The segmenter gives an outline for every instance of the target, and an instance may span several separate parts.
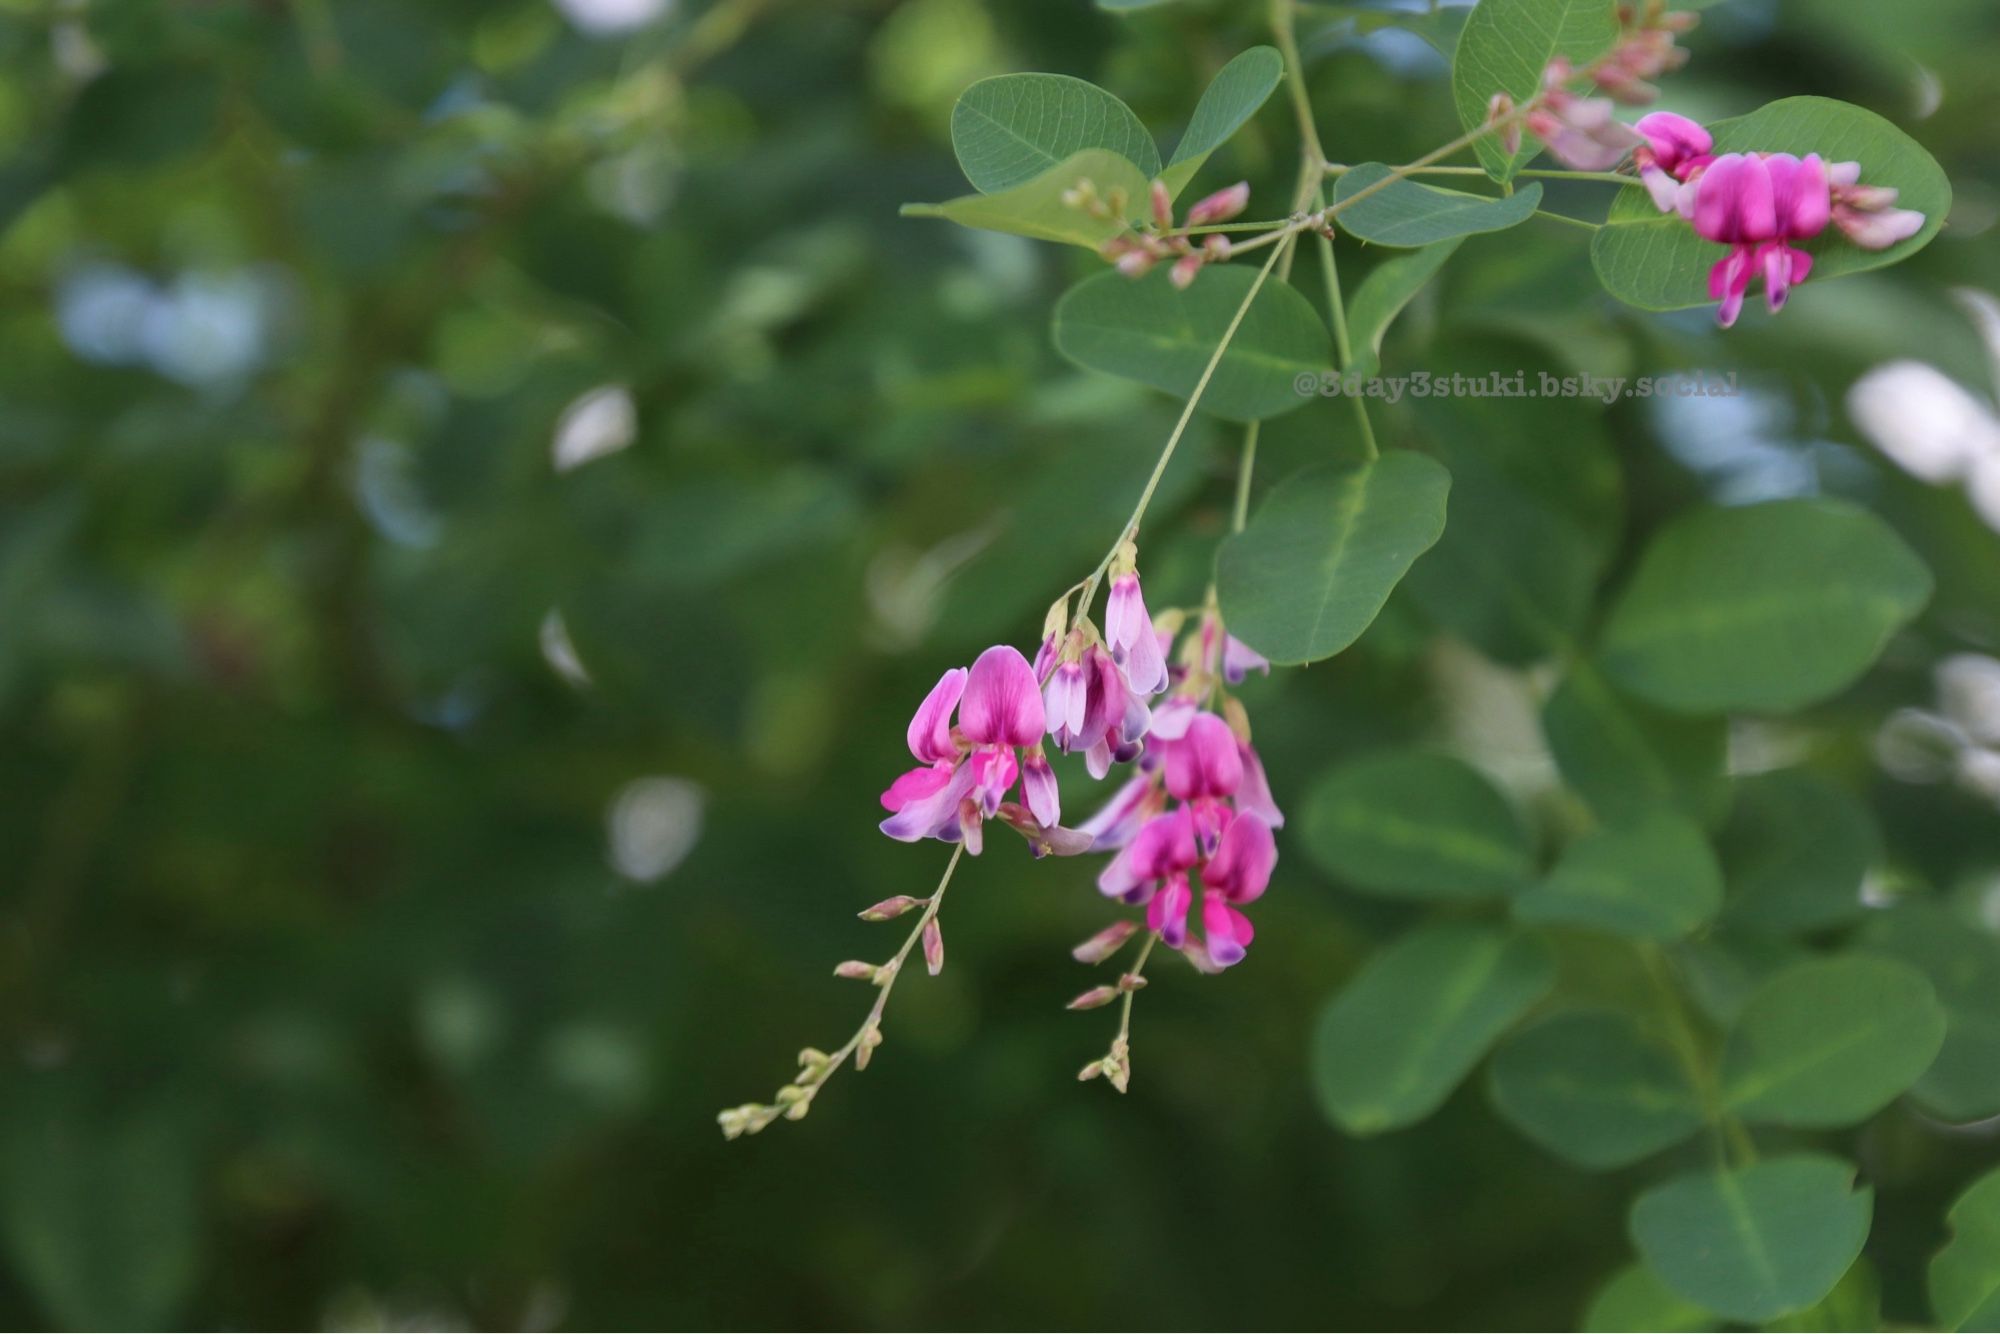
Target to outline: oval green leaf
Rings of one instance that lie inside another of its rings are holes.
[[[1912,1098],[1942,1119],[1964,1123],[2000,1114],[2000,940],[1989,927],[1968,921],[1940,905],[1920,901],[1899,904],[1885,912],[1873,914],[1862,934],[1862,947],[1918,967],[1933,983],[1946,1015],[1945,1039],[1936,1059],[1911,1090]]]
[[[1792,933],[1819,930],[1853,920],[1866,910],[1861,895],[1864,876],[1881,855],[1881,841],[1872,812],[1849,791],[1808,770],[1784,770],[1750,777],[1739,782],[1732,811],[1718,841],[1730,895],[1726,914],[1728,922],[1766,933]]]
[[[1219,147],[1261,107],[1283,78],[1283,59],[1273,47],[1258,46],[1242,52],[1220,70],[1204,92],[1181,139],[1161,176],[1172,195],[1178,195],[1215,149]]]
[[[1625,824],[1601,828],[1581,836],[1566,849],[1549,875],[1514,901],[1514,914],[1524,921],[1582,926],[1642,940],[1664,941],[1682,938],[1710,919],[1722,905],[1723,875],[1701,830],[1684,816],[1656,809]]]
[[[1131,162],[1108,150],[1092,149],[1072,156],[1041,175],[1002,192],[964,196],[939,204],[904,204],[902,216],[945,218],[963,225],[1096,249],[1143,216],[1147,208],[1148,181]],[[1100,217],[1064,202],[1064,195],[1087,180],[1103,199],[1122,192],[1127,200],[1126,215]]]
[[[1548,700],[1542,712],[1543,731],[1565,781],[1607,822],[1627,821],[1655,808],[1671,808],[1706,824],[1715,818],[1728,793],[1724,772],[1728,727],[1722,717],[1694,718],[1671,715],[1616,691],[1593,665],[1579,661]]]
[[[1613,0],[1482,0],[1465,21],[1452,62],[1452,95],[1462,123],[1469,132],[1485,124],[1492,95],[1504,91],[1520,106],[1541,90],[1543,73],[1552,58],[1561,55],[1580,68],[1610,48],[1620,34]],[[1493,134],[1475,141],[1474,149],[1481,163],[1496,180],[1508,180],[1541,149],[1539,143],[1526,136],[1519,151],[1510,155]]]
[[[1342,229],[1364,241],[1388,246],[1418,247],[1468,235],[1500,231],[1520,224],[1535,212],[1543,192],[1538,181],[1506,197],[1483,196],[1424,185],[1404,177],[1360,198],[1355,197],[1389,176],[1392,169],[1380,163],[1364,163],[1342,173],[1333,192],[1336,206],[1353,199],[1333,215]]]
[[[1324,1010],[1314,1034],[1311,1064],[1315,1088],[1325,1112],[1346,1131],[1361,1136],[1418,1122],[1439,1106],[1499,1036],[1545,995],[1554,982],[1554,965],[1545,947],[1535,938],[1481,925],[1453,923],[1418,929],[1378,953]]]
[[[1190,287],[1176,290],[1163,268],[1135,280],[1109,268],[1072,288],[1057,305],[1052,328],[1057,348],[1081,366],[1145,383],[1183,398],[1190,396],[1256,279],[1256,272],[1240,265],[1205,269]],[[1250,421],[1294,410],[1311,400],[1296,385],[1324,373],[1331,364],[1331,336],[1310,303],[1288,284],[1270,279],[1263,284],[1201,395],[1199,409],[1231,421]]]
[[[1852,684],[1872,664],[1892,635],[1922,609],[1932,591],[1931,573],[1896,533],[1875,516],[1847,502],[1828,499],[1792,499],[1733,508],[1700,509],[1669,525],[1654,538],[1610,616],[1602,638],[1600,663],[1622,686],[1658,705],[1681,712],[1789,711],[1823,700]]]
[[[1980,1331],[2000,1329],[2000,1169],[1982,1176],[1955,1201],[1947,1215],[1952,1237],[1929,1264],[1928,1287],[1934,1315],[1942,1329],[1953,1331]]]
[[[1415,560],[1443,533],[1450,476],[1435,460],[1405,450],[1356,465],[1330,465],[1310,470],[1286,481],[1264,502],[1246,529],[1225,541],[1218,555],[1216,581],[1221,610],[1232,634],[1276,664],[1291,665],[1317,661],[1346,649],[1366,630]]]
[[[1630,1217],[1630,1231],[1648,1268],[1674,1293],[1698,1306],[1739,1322],[1758,1324],[1813,1305],[1829,1293],[1858,1256],[1869,1232],[1873,1191],[1855,1187],[1855,1169],[1842,1161],[1813,1153],[1764,1160],[1737,1171],[1721,1170],[1686,1176],[1648,1190],[1635,1201]]]
[[[1078,152],[1100,148],[1130,161],[1148,184],[1162,170],[1157,148],[1137,116],[1118,97],[1079,78],[1043,73],[998,75],[975,82],[960,95],[951,115],[951,141],[960,166],[975,190],[989,194],[1007,190],[1041,176]]]
[[[1430,244],[1407,254],[1393,256],[1376,265],[1359,284],[1348,304],[1348,318],[1354,358],[1342,371],[1366,380],[1379,374],[1382,342],[1394,320],[1458,249],[1462,238]]]
[[[1914,967],[1891,959],[1838,955],[1797,964],[1773,975],[1751,996],[1727,1037],[1721,1065],[1722,1100],[1744,1119],[1807,1128],[1830,1128],[1854,1124],[1874,1114],[1917,1081],[1935,1059],[1943,1040],[1946,1020],[1931,983]]]
[[[1774,102],[1748,115],[1711,124],[1718,154],[1734,151],[1817,153],[1828,162],[1857,161],[1865,183],[1898,189],[1898,205],[1924,212],[1928,221],[1919,233],[1887,249],[1872,252],[1850,243],[1834,226],[1802,246],[1815,257],[1811,283],[1894,264],[1925,247],[1941,227],[1953,201],[1950,184],[1941,167],[1921,146],[1884,118],[1846,103],[1819,97],[1793,97]],[[1592,237],[1592,262],[1607,291],[1624,302],[1647,309],[1668,310],[1708,304],[1707,274],[1728,248],[1703,239],[1679,216],[1659,214],[1643,189],[1635,186],[1620,192],[1613,204],[1608,224]]]
[[[1609,1169],[1635,1162],[1685,1139],[1703,1125],[1702,1108],[1681,1064],[1668,1048],[1644,1035],[1627,1016],[1605,1012],[1563,1014],[1527,1029],[1498,1048],[1490,1069],[1490,1095],[1503,1118],[1551,1154],[1586,1168]]]
[[[1387,896],[1432,900],[1471,900],[1516,894],[1534,872],[1529,838],[1507,800],[1477,771],[1453,757],[1417,751],[1395,751],[1351,760],[1328,772],[1305,794],[1301,836],[1307,856],[1335,878],[1358,889]]]
[[[1642,1265],[1632,1264],[1617,1272],[1598,1290],[1585,1313],[1581,1327],[1588,1334],[1692,1334],[1717,1328],[1714,1315],[1680,1298]]]

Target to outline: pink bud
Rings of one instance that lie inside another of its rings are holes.
[[[1128,973],[1121,975],[1115,989],[1120,992],[1134,992],[1147,986],[1147,979],[1137,973]]]
[[[874,980],[879,971],[877,966],[860,960],[847,960],[838,965],[834,971],[836,977],[852,980]]]
[[[1202,249],[1206,258],[1216,262],[1227,261],[1231,252],[1231,243],[1226,235],[1219,233],[1206,235],[1202,244]]]
[[[1066,1009],[1074,1011],[1093,1009],[1107,1005],[1117,999],[1119,992],[1117,988],[1109,985],[1100,985],[1082,993],[1067,1004]]]
[[[1137,931],[1137,924],[1129,920],[1119,920],[1072,949],[1072,956],[1080,963],[1093,964],[1101,961],[1117,951]]]
[[[1503,91],[1494,93],[1488,103],[1487,120],[1489,124],[1498,122],[1512,115],[1516,105],[1510,95]],[[1500,131],[1500,144],[1509,156],[1519,153],[1522,131],[1519,122],[1511,122]]]
[[[1154,262],[1154,257],[1144,251],[1133,250],[1119,257],[1116,262],[1117,269],[1127,277],[1135,279],[1141,277],[1150,270]]]
[[[1194,280],[1205,259],[1199,251],[1182,257],[1175,262],[1170,271],[1170,281],[1176,289],[1185,290]]]
[[[935,917],[924,924],[922,935],[922,946],[928,972],[932,976],[936,976],[941,972],[944,961],[944,947],[940,925]]]
[[[1164,182],[1155,179],[1150,186],[1150,202],[1155,223],[1161,230],[1171,230],[1173,223],[1171,198]]]
[[[1197,226],[1227,221],[1241,214],[1247,206],[1249,199],[1249,186],[1247,181],[1242,181],[1201,199],[1188,210],[1188,226]]]
[[[873,922],[886,921],[904,914],[923,905],[925,900],[905,895],[897,895],[882,901],[858,913],[861,920]]]

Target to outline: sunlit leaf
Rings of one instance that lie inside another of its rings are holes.
[[[1649,1269],[1673,1292],[1691,1303],[1738,1322],[1759,1323],[1811,1306],[1830,1292],[1858,1255],[1871,1227],[1873,1190],[1855,1188],[1853,1167],[1836,1159],[1811,1153],[1764,1160],[1738,1170],[1722,1169],[1685,1176],[1646,1191],[1635,1201],[1630,1218],[1632,1235]]]
[[[1588,1334],[1688,1334],[1715,1329],[1718,1321],[1712,1314],[1678,1296],[1642,1265],[1632,1264],[1617,1272],[1597,1291],[1585,1313],[1580,1327]]]
[[[1161,166],[1156,146],[1134,113],[1116,96],[1084,80],[1057,74],[1025,73],[994,76],[974,83],[959,97],[951,116],[951,137],[955,154],[970,183],[981,193],[998,193],[1031,181],[1084,150],[1102,149],[1130,161],[1146,183],[1160,174]]]
[[[1357,465],[1327,465],[1291,478],[1266,499],[1244,531],[1230,538],[1219,551],[1216,579],[1222,612],[1232,633],[1276,664],[1315,662],[1344,650],[1366,630],[1413,562],[1436,542],[1444,526],[1450,475],[1432,458],[1399,450]]]
[[[1148,183],[1137,167],[1123,157],[1103,149],[1090,149],[1072,156],[1038,176],[998,193],[963,196],[940,204],[905,204],[900,212],[906,217],[940,217],[971,227],[1096,248],[1146,215]],[[1123,195],[1126,207],[1122,215],[1100,216],[1065,201],[1065,195],[1084,182],[1090,182],[1101,200]]]
[[[1374,1134],[1418,1121],[1436,1109],[1484,1054],[1492,1042],[1545,994],[1555,979],[1547,949],[1534,938],[1484,926],[1456,923],[1417,929],[1378,953],[1324,1010],[1313,1036],[1312,1073],[1322,1107],[1342,1128],[1353,1134]]]

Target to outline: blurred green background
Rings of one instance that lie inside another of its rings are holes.
[[[798,1047],[840,1042],[867,1000],[830,965],[890,947],[855,910],[933,884],[946,853],[882,839],[875,795],[901,767],[904,721],[937,673],[994,641],[1032,642],[1043,609],[1113,538],[1174,415],[1168,399],[1066,366],[1048,344],[1048,310],[1090,256],[896,216],[898,203],[962,193],[945,132],[951,100],[975,77],[1025,68],[1078,74],[1117,91],[1170,143],[1209,74],[1263,33],[1263,4],[1197,0],[1114,16],[1073,0],[718,0],[0,0],[0,1001],[8,1042],[0,1100],[0,1315],[15,1327],[1564,1328],[1617,1264],[1633,1176],[1565,1169],[1498,1123],[1475,1082],[1428,1125],[1367,1142],[1338,1136],[1312,1105],[1304,1047],[1317,1007],[1409,908],[1356,899],[1287,855],[1247,963],[1216,980],[1162,965],[1137,1010],[1132,1094],[1073,1082],[1113,1025],[1060,1007],[1093,980],[1065,951],[1111,918],[1082,863],[1032,864],[1003,831],[960,875],[945,917],[949,968],[899,987],[875,1064],[837,1078],[806,1121],[725,1146],[713,1112],[773,1091]],[[2000,499],[1906,476],[1858,428],[1849,387],[1885,360],[1928,361],[1990,415],[2000,338],[1953,289],[2000,290],[2000,21],[1988,0],[1730,0],[1709,10],[1668,106],[1723,116],[1796,92],[1844,97],[1900,123],[1947,166],[1959,201],[1943,237],[1902,268],[1804,290],[1784,316],[1716,335],[1706,312],[1642,317],[1598,293],[1579,233],[1543,226],[1475,241],[1390,340],[1389,369],[1744,370],[1746,396],[1686,406],[1546,404],[1466,426],[1406,404],[1385,427],[1589,441],[1617,464],[1605,521],[1625,552],[1685,502],[1830,490],[1862,497],[1923,551],[1941,585],[1920,632],[1859,689],[1801,722],[1739,735],[1739,762],[1807,749],[1876,804],[1891,874],[2000,905],[2000,759],[1926,765],[1909,709],[1942,718],[1931,673],[1945,655],[2000,652]],[[1332,759],[1400,738],[1454,743],[1536,808],[1551,784],[1530,712],[1537,679],[1475,655],[1402,594],[1354,653],[1246,689],[1281,804]],[[1306,7],[1303,38],[1329,154],[1402,161],[1456,134],[1439,55],[1356,7]],[[1941,1242],[1943,1203],[1996,1148],[1993,1127],[1941,1134],[1900,1113],[1865,1132],[1860,1161],[1880,1190],[1874,1255],[1891,1318],[1922,1320],[1921,1261]],[[1197,598],[1230,505],[1229,432],[1198,423],[1148,527],[1154,601]],[[1280,96],[1197,182],[1251,178],[1259,201],[1284,199],[1296,153]],[[1321,402],[1269,424],[1261,480],[1355,447],[1344,408]],[[1587,186],[1550,198],[1584,215],[1605,202]],[[1096,796],[1065,772],[1071,811]]]

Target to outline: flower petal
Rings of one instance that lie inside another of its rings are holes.
[[[916,758],[927,763],[954,758],[957,752],[951,736],[951,715],[965,689],[968,674],[965,668],[954,668],[945,672],[920,705],[910,723],[907,732],[908,746]]]
[[[1018,650],[1008,645],[996,645],[982,652],[970,671],[959,706],[960,729],[968,740],[981,745],[1025,746],[1034,744],[1044,732],[1045,714],[1039,685],[1029,663]]]

